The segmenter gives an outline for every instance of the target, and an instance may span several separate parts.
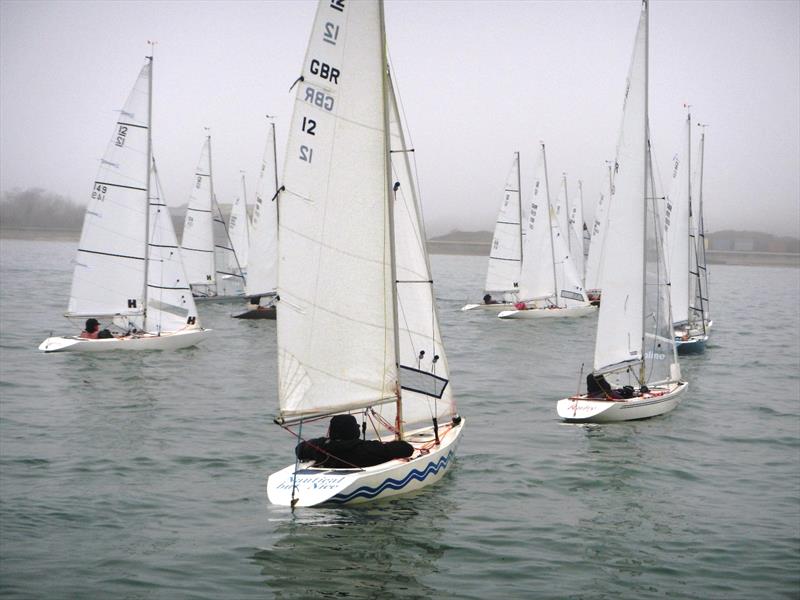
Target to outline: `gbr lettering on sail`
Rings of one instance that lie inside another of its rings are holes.
[[[333,113],[335,106],[335,88],[339,83],[341,69],[333,63],[333,60],[324,55],[329,53],[336,56],[346,9],[345,0],[330,0],[320,28],[315,28],[314,35],[318,40],[313,40],[306,69],[310,76],[304,79],[318,78],[324,82],[325,87],[306,83],[301,99],[307,106]],[[299,147],[297,159],[309,164],[313,163],[316,137],[322,124],[308,111],[296,125],[304,135],[304,142]]]

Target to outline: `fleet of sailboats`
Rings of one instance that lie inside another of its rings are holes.
[[[226,300],[240,298],[244,295],[245,278],[215,195],[212,162],[211,135],[207,135],[203,144],[200,157],[194,176],[192,189],[185,217],[180,249],[193,295],[199,300]]]
[[[524,212],[527,216],[523,248],[524,256],[520,276],[520,300],[513,309],[500,312],[497,316],[502,319],[523,319],[584,316],[595,312],[595,307],[590,304],[584,291],[568,245],[570,225],[566,218],[559,219],[559,212],[551,205],[549,189],[545,146],[542,142],[532,197]],[[562,198],[566,198],[566,177],[562,181]],[[562,214],[566,215],[566,203],[562,207]]]
[[[208,331],[201,327],[178,249],[170,213],[162,197],[152,149],[152,57],[148,57],[120,114],[94,183],[86,212],[74,269],[67,316],[74,321],[93,319],[116,326],[120,333],[97,340],[74,335],[50,337],[38,347],[45,352],[100,352],[114,350],[176,349],[194,345],[205,337]]]
[[[206,135],[194,179],[180,247],[165,200],[152,148],[152,56],[147,58],[117,122],[92,189],[81,236],[66,316],[71,320],[98,319],[116,330],[98,338],[75,335],[49,337],[39,347],[43,352],[176,349],[199,343],[209,331],[200,326],[195,300],[245,299],[248,304],[234,318],[277,319],[278,408],[275,422],[302,442],[319,421],[350,414],[360,420],[362,441],[407,441],[414,453],[375,465],[335,468],[300,458],[268,477],[267,494],[272,504],[293,507],[360,503],[417,490],[440,480],[451,469],[465,423],[457,411],[440,328],[411,146],[400,108],[387,51],[383,1],[320,0],[296,91],[282,180],[279,186],[275,124],[270,122],[251,219],[248,214],[245,176],[226,225],[215,196],[210,135]],[[571,200],[566,172],[561,177],[555,202],[551,201],[545,143],[541,144],[529,196],[523,195],[520,153],[516,151],[506,180],[488,260],[483,302],[465,305],[461,310],[485,310],[504,320],[598,315],[593,363],[585,391],[556,401],[557,416],[568,422],[612,422],[650,418],[675,409],[689,385],[682,377],[677,354],[704,351],[711,327],[702,193],[705,131],[700,135],[698,180],[692,171],[692,115],[687,109],[685,145],[674,159],[670,192],[661,198],[654,173],[649,118],[649,21],[647,0],[643,0],[627,80],[615,160],[607,165],[607,185],[596,204],[590,229],[584,223],[582,181]]]

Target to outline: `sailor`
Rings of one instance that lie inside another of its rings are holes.
[[[404,441],[396,441],[384,442],[376,440],[361,440],[358,422],[352,414],[332,416],[329,427],[328,436],[301,442],[295,449],[296,456],[301,460],[314,460],[317,467],[340,468],[369,467],[394,459],[410,457],[415,452],[412,445]]]

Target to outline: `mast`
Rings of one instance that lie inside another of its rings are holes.
[[[210,133],[207,133],[208,154],[209,176],[209,190],[211,201],[211,205],[212,212],[216,203],[214,191],[213,180],[212,154]],[[213,226],[213,221],[214,217],[212,217],[212,255],[214,279],[215,293],[218,293],[217,272],[216,257],[216,253],[214,245]],[[219,209],[217,205],[217,212],[219,213]],[[210,131],[206,127],[206,132]],[[219,217],[221,220],[221,213]]]
[[[517,176],[518,210],[519,232],[519,247],[520,265],[522,264],[523,258],[523,240],[522,203],[521,174],[521,170],[520,151],[515,152],[517,165],[517,170],[518,178]]]
[[[696,242],[693,230],[692,197],[692,188],[691,181],[692,177],[691,160],[691,105],[687,105],[687,176],[688,212],[687,218],[688,220],[688,229],[689,235],[687,241],[689,248],[688,256],[690,257],[688,268],[689,268],[688,277],[700,275],[692,270],[691,260],[692,252],[691,244],[695,244],[695,262],[697,262],[696,247]],[[687,288],[687,305],[689,308],[687,315],[687,328],[691,328],[692,318],[692,306],[694,298],[692,296],[692,287],[690,284]]]
[[[388,97],[389,93],[387,51],[383,0],[379,0],[380,31],[381,41],[382,87],[382,103],[384,134],[384,159],[385,181],[387,187],[386,202],[386,208],[388,212],[389,246],[389,258],[391,270],[392,317],[396,371],[398,375],[398,379],[395,384],[396,392],[396,436],[399,441],[403,439],[402,393],[399,380],[400,366],[399,328],[397,310],[397,275],[394,224],[394,199],[395,189],[392,181],[391,152],[390,120],[388,106]]]
[[[647,268],[647,238],[648,166],[650,162],[649,151],[649,24],[649,14],[647,0],[642,0],[645,13],[644,33],[645,37],[644,82],[644,107],[643,140],[644,164],[643,201],[640,208],[644,211],[643,228],[642,281],[642,322],[644,326],[646,316]],[[640,351],[641,357],[639,383],[645,383],[645,329],[643,325]]]
[[[558,297],[557,280],[555,262],[554,246],[552,226],[552,209],[550,199],[546,159],[545,144],[540,141],[541,147],[545,178],[545,187],[547,202],[547,206],[548,220],[550,240],[551,258],[553,273],[553,286],[555,300],[555,304],[558,305]]]
[[[148,296],[149,260],[150,224],[151,179],[152,155],[152,93],[154,42],[148,42],[151,46],[151,56],[145,57],[149,60],[150,66],[148,77],[148,93],[147,162],[146,187],[145,240],[144,257],[143,308],[142,327],[146,328]]]
[[[277,161],[276,139],[275,126],[274,120],[269,116],[272,132],[273,149],[274,177],[274,193],[273,198],[276,203],[276,218],[279,223],[280,217],[280,205],[278,202],[278,184]]]
[[[565,211],[566,223],[567,227],[565,232],[562,232],[562,235],[566,235],[567,244],[567,248],[570,255],[572,255],[571,244],[571,238],[569,230],[570,207],[568,190],[567,183],[567,177],[566,172],[562,172],[562,177],[565,195],[565,203],[564,207]]]
[[[695,241],[696,245],[696,253],[697,261],[699,293],[703,334],[706,335],[706,304],[708,300],[708,283],[706,269],[705,242],[703,207],[703,191],[704,157],[705,129],[707,124],[697,123],[701,127],[700,150],[699,186],[698,201],[698,236]],[[701,268],[706,276],[705,278],[700,275]],[[700,255],[698,250],[702,251],[702,261],[699,259]],[[702,289],[704,280],[706,284],[706,290]]]

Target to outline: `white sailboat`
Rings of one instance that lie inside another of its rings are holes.
[[[275,125],[272,121],[262,161],[252,221],[252,233],[250,241],[250,261],[245,291],[248,303],[245,309],[233,315],[234,318],[247,319],[276,319],[275,301],[277,285],[277,228],[278,224],[277,195],[278,191]]]
[[[510,309],[519,301],[519,281],[523,256],[523,241],[520,160],[520,152],[515,152],[511,169],[506,179],[503,201],[497,217],[488,263],[484,302],[464,305],[461,310],[485,309],[497,312]]]
[[[275,421],[287,429],[296,424],[298,438],[310,421],[348,412],[360,416],[370,437],[405,440],[414,447],[413,456],[368,467],[344,469],[318,468],[309,462],[294,463],[268,477],[268,500],[280,505],[352,504],[412,491],[439,481],[452,466],[464,422],[456,413],[438,321],[411,161],[387,64],[383,2],[321,1],[318,7],[295,102],[279,201],[278,357],[280,414]]]
[[[568,222],[562,230],[557,213],[550,201],[545,147],[542,142],[532,199],[527,207],[523,251],[524,258],[520,275],[519,294],[524,300],[516,304],[514,309],[500,312],[497,316],[502,319],[523,319],[586,316],[597,311],[588,301],[568,248],[567,233],[570,227]],[[566,188],[562,185],[562,190],[566,195]],[[567,212],[564,204],[563,213]]]
[[[692,207],[693,203],[691,173],[691,113],[687,109],[686,128],[686,145],[681,155],[676,155],[673,162],[672,183],[666,202],[664,219],[665,235],[668,251],[668,265],[670,272],[672,309],[674,322],[676,346],[679,354],[700,353],[704,351],[708,337],[707,324],[703,309],[703,295],[698,252],[699,248],[696,222]]]
[[[201,328],[183,268],[169,211],[162,197],[152,152],[151,132],[152,56],[148,58],[120,115],[110,142],[102,160],[87,208],[74,270],[67,317],[75,322],[90,318],[115,325],[123,334],[102,339],[91,339],[74,336],[49,337],[38,348],[45,352],[75,351],[92,352],[119,350],[175,349],[193,345],[202,340],[208,331]]]
[[[578,190],[575,198],[569,207],[568,222],[569,220],[569,242],[568,247],[576,269],[580,278],[581,285],[585,287],[585,244],[584,237],[585,227],[583,213],[583,202],[582,181],[578,179],[577,186]]]
[[[202,148],[186,213],[180,249],[193,295],[198,300],[208,300],[221,301],[240,298],[244,295],[245,279],[214,193],[211,145],[211,136],[207,135]]]
[[[585,286],[589,300],[595,304],[599,304],[602,290],[602,270],[604,262],[604,256],[606,233],[608,226],[608,207],[612,201],[614,192],[613,181],[613,161],[608,161],[608,186],[606,194],[601,194],[596,205],[590,237],[589,249],[586,266]]]
[[[663,252],[663,228],[653,183],[648,122],[648,5],[644,0],[626,90],[621,131],[617,149],[614,202],[610,205],[603,277],[603,296],[599,314],[593,371],[587,379],[588,392],[557,401],[557,413],[563,420],[576,422],[603,422],[641,419],[663,414],[675,408],[688,384],[682,380],[674,342],[668,283]]]
[[[250,241],[250,222],[248,216],[246,182],[245,174],[242,170],[241,175],[242,195],[235,198],[231,208],[227,226],[228,234],[230,238],[231,244],[242,273],[246,279],[247,273]]]

